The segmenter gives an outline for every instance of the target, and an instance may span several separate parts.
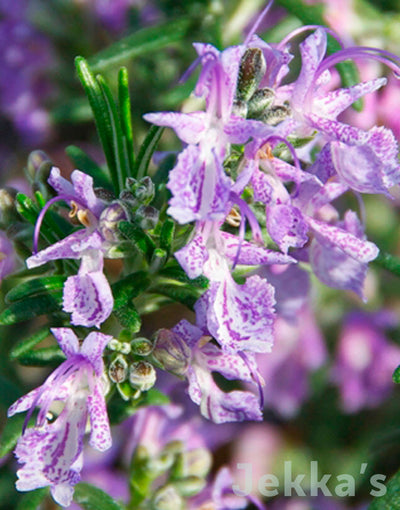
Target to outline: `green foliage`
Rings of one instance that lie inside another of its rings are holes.
[[[49,487],[43,487],[45,488],[40,488],[33,491],[27,493],[22,496],[15,510],[37,510],[41,505],[43,501],[49,492]]]
[[[164,128],[162,127],[152,125],[150,128],[147,135],[140,148],[136,162],[134,175],[139,179],[147,175],[148,167],[152,156],[164,130]]]
[[[152,27],[144,28],[116,42],[90,59],[89,62],[93,70],[96,72],[102,71],[112,66],[118,65],[125,63],[129,60],[138,56],[158,51],[163,48],[181,40],[190,31],[191,21],[186,18],[181,18],[170,22]]]
[[[88,483],[81,482],[76,485],[73,500],[85,510],[123,510],[124,506],[120,505],[117,501],[113,500],[109,495],[100,489]]]
[[[376,497],[370,505],[369,504],[368,510],[398,510],[400,507],[400,470],[390,480],[387,485],[387,491],[385,495],[380,497]]]
[[[7,308],[2,311],[0,315],[0,325],[10,325],[29,320],[39,316],[51,313],[57,311],[61,311],[62,305],[62,291],[56,291],[45,294],[37,294],[13,303]]]

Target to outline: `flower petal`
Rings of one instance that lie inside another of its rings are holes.
[[[87,398],[87,405],[90,417],[91,424],[90,445],[94,448],[100,451],[104,451],[110,448],[112,443],[110,428],[106,405],[100,382],[95,385],[94,389]]]
[[[243,350],[255,352],[270,352],[273,340],[274,307],[275,303],[273,287],[257,275],[248,278],[245,284],[239,285],[228,278],[220,282],[212,282],[207,293],[209,297],[208,320],[208,329],[225,351],[232,352]]]
[[[182,141],[188,144],[195,144],[199,143],[207,127],[207,117],[205,112],[184,113],[166,112],[159,113],[149,113],[143,116],[146,121],[159,126],[166,126],[171,127]]]
[[[59,345],[63,351],[66,356],[69,357],[79,352],[79,341],[72,329],[68,328],[51,328],[51,332],[56,339]]]
[[[94,271],[85,274],[81,272],[75,276],[70,276],[65,283],[63,295],[63,310],[72,314],[71,323],[75,325],[81,325],[87,327],[95,326],[97,327],[109,317],[113,308],[113,298],[110,286],[102,271]]]
[[[101,377],[104,369],[103,360],[103,352],[105,348],[109,341],[114,337],[97,332],[91,332],[85,339],[81,347],[80,353],[88,359],[92,365],[95,372],[96,376]]]

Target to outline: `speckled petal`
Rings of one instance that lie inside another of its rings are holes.
[[[256,275],[248,278],[245,284],[239,285],[227,278],[220,283],[212,281],[209,292],[208,329],[221,346],[223,350],[231,353],[243,350],[254,352],[270,352],[273,341],[273,325],[275,316],[274,307],[275,303],[273,287],[260,277]]]
[[[98,232],[89,233],[85,228],[69,235],[68,237],[48,247],[27,259],[26,262],[28,268],[33,268],[41,265],[49,261],[67,258],[77,259],[81,258],[83,252],[89,247],[95,249],[100,249],[102,244],[102,239]]]
[[[71,502],[73,491],[73,487],[80,479],[79,470],[76,463],[80,456],[83,448],[82,440],[84,433],[87,418],[86,403],[86,398],[76,398],[69,402],[55,422],[40,428],[29,428],[19,440],[15,452],[18,462],[23,465],[17,472],[19,479],[16,485],[18,490],[25,491],[49,485],[53,488],[52,493],[57,503],[67,507]]]
[[[247,241],[241,241],[237,236],[224,232],[220,232],[224,240],[224,255],[233,261],[237,261],[237,264],[249,265],[274,264],[287,264],[298,263],[295,259],[278,251],[270,250],[253,244]],[[238,255],[239,246],[241,248]]]
[[[167,126],[172,128],[180,139],[187,144],[195,144],[199,143],[207,127],[207,117],[205,112],[184,113],[166,112],[162,112],[160,113],[149,113],[144,115],[144,119],[149,122],[159,126]]]
[[[199,232],[188,244],[173,254],[183,269],[184,269],[189,278],[195,278],[203,274],[203,267],[208,258],[208,253],[205,244],[204,236]]]
[[[63,351],[66,356],[69,357],[79,352],[79,341],[72,329],[68,328],[51,328],[51,332],[56,339],[59,345]]]
[[[21,397],[12,404],[9,408],[7,412],[7,416],[10,417],[17,413],[24,412],[31,408],[38,396],[42,392],[42,387],[38,387]]]
[[[112,311],[113,307],[113,296],[108,282],[101,270],[87,273],[80,273],[75,276],[70,276],[65,283],[63,297],[63,310],[72,314],[71,320],[72,324],[88,327],[94,326],[99,327],[108,318]]]
[[[110,448],[112,443],[110,428],[106,405],[102,390],[101,383],[95,385],[94,389],[87,398],[87,405],[91,424],[90,445],[94,448],[100,451],[104,451]]]
[[[87,358],[93,367],[94,370],[97,377],[101,377],[104,367],[102,358],[104,349],[108,343],[113,337],[110,335],[106,335],[102,333],[96,332],[91,332],[85,339],[81,347],[80,353]]]
[[[304,219],[302,214],[299,209],[288,204],[281,204],[279,205],[273,205],[267,208],[267,230],[271,237],[283,252],[287,253],[289,248],[292,247],[300,248],[304,246],[308,240],[308,226]]]
[[[329,91],[314,100],[314,110],[320,112],[322,116],[329,118],[335,118],[358,99],[369,93],[379,89],[387,83],[387,78],[378,78],[367,82],[363,82],[347,88],[341,88],[333,91]]]
[[[379,252],[379,250],[376,245],[371,242],[361,239],[341,228],[321,222],[312,218],[308,218],[309,225],[320,239],[330,243],[331,245],[341,249],[346,254],[362,263],[367,263],[376,258]]]

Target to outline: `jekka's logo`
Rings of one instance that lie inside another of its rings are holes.
[[[277,496],[280,492],[283,496],[314,497],[321,495],[327,496],[346,497],[355,496],[356,481],[353,475],[346,474],[342,474],[335,476],[331,474],[319,474],[318,469],[318,461],[311,461],[310,466],[309,475],[304,487],[302,485],[305,481],[307,474],[298,474],[294,477],[292,469],[292,461],[284,461],[284,474],[283,479],[279,480],[274,474],[263,474],[257,481],[253,480],[253,471],[251,463],[237,463],[237,469],[244,471],[243,485],[235,484],[232,487],[233,492],[239,496],[247,496],[257,490],[262,496],[269,497]],[[387,490],[384,483],[386,476],[382,474],[375,474],[370,477],[369,481],[371,486],[370,495],[374,497],[380,497],[385,495]],[[367,463],[362,463],[360,467],[360,474],[364,474],[367,467]]]

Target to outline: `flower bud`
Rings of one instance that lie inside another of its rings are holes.
[[[37,177],[37,173],[43,163],[48,162],[52,165],[49,156],[44,152],[40,150],[36,150],[29,153],[27,164],[26,171],[31,180],[35,180]]]
[[[135,192],[135,196],[138,200],[144,204],[149,204],[153,200],[155,193],[155,188],[153,183],[150,177],[146,176],[139,181],[139,185]]]
[[[197,448],[187,451],[183,451],[178,454],[176,460],[174,467],[174,473],[173,471],[174,478],[185,478],[190,476],[201,477],[205,478],[208,474],[212,464],[212,457],[210,452],[205,448]]]
[[[110,380],[115,383],[121,383],[125,381],[128,375],[128,365],[125,359],[122,355],[118,355],[111,363],[109,366],[108,373]]]
[[[94,188],[94,192],[97,198],[105,202],[112,202],[116,199],[114,193],[107,189],[99,187],[96,188]]]
[[[177,335],[167,329],[162,329],[157,331],[155,336],[156,340],[152,355],[164,368],[166,370],[178,375],[182,375],[186,372],[191,355],[191,351],[187,344]]]
[[[273,90],[269,88],[264,88],[256,91],[248,103],[248,118],[259,118],[265,111],[271,107],[273,103],[275,98],[275,94]]]
[[[266,63],[262,51],[258,48],[248,48],[244,54],[241,61],[239,71],[237,87],[237,98],[245,101],[249,101],[257,89],[266,71]]]
[[[211,468],[213,460],[211,454],[209,450],[205,448],[198,448],[191,450],[187,451],[183,454],[185,466],[186,476],[204,477],[203,478],[207,476]]]
[[[153,349],[153,345],[151,341],[146,338],[142,337],[137,337],[131,341],[131,349],[133,354],[141,356],[147,356],[151,353]]]
[[[108,342],[107,347],[107,348],[113,351],[119,351],[121,347],[121,342],[118,340],[114,338],[113,338]]]
[[[155,383],[156,379],[156,373],[154,367],[149,362],[143,361],[138,362],[134,363],[130,366],[129,376],[129,380],[132,387],[137,389],[141,391],[147,391],[153,387]]]
[[[276,125],[286,119],[290,114],[290,108],[285,106],[277,106],[265,111],[261,118],[261,120],[267,124],[272,125]]]
[[[149,206],[140,206],[137,210],[135,219],[143,230],[148,230],[154,228],[158,221],[159,217],[159,211],[153,207]]]
[[[126,182],[126,186],[132,194],[140,203],[145,204],[149,204],[153,200],[155,193],[155,188],[153,183],[150,177],[146,176],[138,181],[133,178],[128,178]]]
[[[166,485],[158,489],[155,494],[152,503],[152,510],[183,510],[183,501],[177,490],[175,489],[173,485]]]
[[[101,233],[106,240],[110,242],[116,242],[119,240],[120,236],[118,229],[118,225],[120,221],[127,220],[127,215],[125,210],[119,202],[115,202],[103,210],[100,216],[99,223],[99,229]]]
[[[14,201],[17,194],[17,190],[7,187],[0,190],[0,221],[5,224],[3,226],[9,225],[15,222],[19,219],[15,206]]]
[[[232,110],[232,114],[239,117],[246,118],[248,114],[248,103],[240,99],[235,99],[233,103]]]
[[[188,498],[194,496],[203,490],[206,485],[206,480],[202,478],[195,476],[189,476],[180,480],[174,481],[174,486],[180,495],[184,498]]]

